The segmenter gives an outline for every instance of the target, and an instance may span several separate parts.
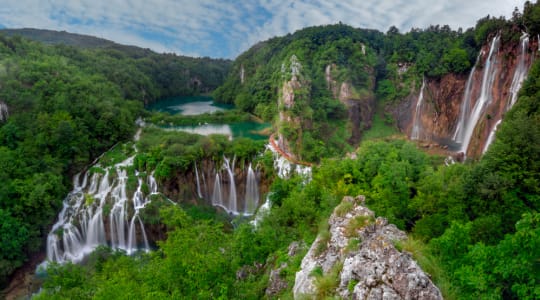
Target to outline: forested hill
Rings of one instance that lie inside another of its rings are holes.
[[[533,6],[529,4],[527,13],[523,15],[516,13],[512,19],[486,17],[478,21],[474,28],[453,30],[448,26],[431,26],[425,29],[414,28],[406,33],[401,33],[396,27],[392,27],[385,33],[379,31],[356,28],[343,24],[328,25],[306,28],[285,36],[273,38],[256,44],[237,58],[226,81],[214,94],[216,100],[235,104],[240,108],[273,122],[278,142],[284,151],[302,160],[317,161],[322,157],[335,155],[358,144],[364,132],[378,119],[393,127],[406,122],[408,131],[414,112],[409,112],[409,108],[415,105],[424,78],[430,87],[439,85],[441,91],[463,89],[469,72],[476,63],[481,48],[497,35],[502,35],[501,43],[512,49],[517,49],[521,32],[526,31],[534,38],[537,33]],[[439,101],[437,91],[427,93],[434,105],[433,115],[444,113],[444,105],[456,107],[459,114],[459,105],[450,102],[461,101],[459,97]],[[404,112],[406,120],[399,119],[395,111]],[[441,82],[453,81],[460,84],[441,86]],[[454,123],[438,125],[452,128],[445,130],[450,131],[455,127]],[[510,53],[504,59],[509,61],[518,54]],[[293,55],[295,63],[300,68],[292,67]]]
[[[107,40],[95,37],[59,31],[32,29],[1,29],[0,36],[11,37],[10,41],[17,41],[22,38],[26,38],[47,44],[61,53],[61,55],[70,58],[72,63],[84,68],[91,68],[107,77],[107,79],[121,86],[124,96],[130,99],[141,100],[146,104],[160,98],[181,95],[191,95],[210,92],[222,84],[229,71],[232,61],[224,59],[214,59],[206,57],[198,58],[177,55],[172,53],[164,54],[159,54],[150,50],[134,46],[123,45]]]
[[[42,29],[28,28],[23,28],[19,29],[0,29],[0,34],[4,34],[8,36],[19,36],[47,44],[62,44],[86,48],[107,47],[119,47],[123,46],[112,41],[105,39],[87,35],[71,33],[64,31],[59,31]],[[129,47],[128,45],[123,47]]]
[[[71,187],[71,177],[86,167],[98,156],[119,142],[131,139],[135,131],[135,119],[143,114],[143,105],[162,97],[176,95],[191,95],[209,91],[221,84],[230,67],[230,61],[205,58],[190,58],[167,54],[159,54],[146,50],[126,51],[109,48],[82,48],[60,44],[56,45],[46,45],[16,36],[8,37],[0,33],[0,183],[0,285],[4,284],[8,276],[34,253],[42,250],[43,240],[60,208],[63,199]]]

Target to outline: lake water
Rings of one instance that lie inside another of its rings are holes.
[[[197,115],[205,113],[213,113],[218,111],[222,111],[234,108],[232,105],[214,103],[212,98],[207,96],[190,96],[188,97],[174,97],[163,99],[153,103],[147,107],[149,110],[167,112],[171,114],[192,115]]]
[[[261,134],[261,131],[271,126],[267,123],[247,122],[238,122],[229,124],[203,124],[191,126],[167,126],[163,129],[170,130],[177,130],[201,135],[222,134],[234,138],[244,137],[256,140],[267,140],[269,135]],[[173,97],[161,100],[147,107],[150,110],[166,112],[173,114],[190,115],[197,115],[205,113],[210,113],[232,109],[234,106],[230,105],[214,103],[212,97],[202,96],[193,96],[189,97]]]

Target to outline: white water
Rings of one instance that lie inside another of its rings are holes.
[[[244,214],[253,214],[257,208],[259,203],[259,191],[256,176],[251,164],[249,164],[246,182],[246,187],[244,207]]]
[[[510,89],[510,101],[508,101],[507,110],[508,110],[516,103],[518,94],[522,84],[526,77],[528,72],[528,67],[526,63],[527,50],[529,46],[529,36],[527,33],[523,33],[520,39],[521,50],[516,67]]]
[[[238,195],[236,188],[237,184],[237,180],[235,177],[235,159],[229,160],[231,159],[225,157],[222,166],[214,172],[214,183],[212,193],[210,200],[213,205],[223,208],[228,213],[234,215],[253,215],[258,207],[260,197],[257,177],[255,172],[250,163],[247,169],[241,173],[246,174],[246,181],[245,194],[243,200]],[[198,170],[195,176],[201,176],[205,183],[204,173],[199,174]],[[200,179],[196,181],[200,183]]]
[[[475,71],[479,61],[483,53],[479,53],[476,60],[475,64],[471,70],[470,74],[469,74],[463,99],[462,100],[461,108],[459,117],[455,132],[452,139],[458,143],[462,143],[462,139],[463,133],[465,129],[465,125],[470,114],[470,104],[472,83]]]
[[[78,263],[99,245],[108,245],[114,249],[121,249],[130,254],[140,249],[147,251],[150,249],[143,224],[138,213],[149,203],[151,194],[157,193],[157,184],[151,174],[145,178],[136,173],[138,180],[137,189],[130,198],[127,189],[128,174],[125,168],[133,163],[133,156],[124,161],[106,170],[105,174],[87,172],[83,175],[83,181],[81,185],[79,173],[74,178],[73,189],[64,200],[62,211],[47,238],[47,260],[63,263],[69,261]],[[145,181],[151,193],[145,196],[141,189]],[[110,230],[106,231],[104,219],[108,217]],[[142,237],[140,241],[137,240],[137,232]]]
[[[274,157],[274,168],[278,176],[283,179],[287,179],[288,178],[295,173],[303,177],[305,181],[311,181],[311,167],[302,165],[295,164],[286,159],[285,157],[281,156],[279,152],[269,143],[266,148],[272,152]]]
[[[460,152],[464,152],[465,156],[475,128],[480,119],[484,114],[485,108],[492,102],[492,91],[493,83],[498,74],[497,72],[492,70],[493,66],[497,64],[496,56],[492,55],[498,51],[500,37],[498,34],[492,41],[487,59],[485,61],[482,80],[481,91],[479,98],[477,99],[473,108],[463,124],[459,135],[456,140],[461,142]],[[463,105],[467,104],[467,100],[465,100]],[[470,100],[468,102],[470,106]],[[461,109],[466,109],[465,107]]]
[[[268,194],[265,201],[257,211],[255,216],[253,220],[249,223],[255,227],[257,227],[260,222],[267,216],[270,211],[271,207],[271,202],[269,198],[269,196]]]
[[[494,140],[495,138],[495,134],[499,125],[500,124],[502,120],[498,120],[500,121],[497,121],[490,133],[486,142],[484,148],[482,152],[483,153],[488,152],[486,151],[490,148],[489,147]]]
[[[0,101],[0,121],[5,121],[7,120],[9,116],[9,112],[8,107],[6,103],[2,101]]]
[[[201,187],[200,178],[196,162],[194,165],[195,169],[196,177],[197,190],[197,194],[199,198],[203,198],[202,192],[201,191]]]
[[[216,171],[215,179],[214,184],[212,199],[212,205],[216,206],[225,207],[223,203],[222,197],[221,184],[221,180],[219,174],[220,173]]]
[[[423,106],[423,102],[425,85],[425,78],[423,78],[422,85],[418,99],[415,111],[413,126],[411,134],[411,140],[416,140],[420,139],[421,135],[422,126],[421,121],[421,115]]]

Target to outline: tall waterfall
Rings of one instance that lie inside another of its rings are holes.
[[[244,209],[244,214],[253,214],[258,206],[259,202],[259,191],[256,176],[251,164],[249,164],[246,182],[245,202]]]
[[[224,160],[224,164],[223,166],[227,172],[229,180],[228,182],[229,186],[229,190],[227,210],[234,213],[238,212],[237,205],[236,184],[234,176],[234,170],[235,158],[233,158],[232,163],[228,160],[230,159],[225,158]]]
[[[471,70],[467,80],[465,92],[463,98],[459,117],[455,132],[453,136],[453,139],[455,142],[462,143],[462,137],[465,130],[465,125],[470,114],[470,110],[471,90],[475,71],[482,54],[483,53],[479,53],[476,60],[475,64]]]
[[[227,212],[234,215],[253,215],[258,207],[260,198],[258,182],[256,173],[251,164],[241,173],[246,175],[246,180],[245,193],[243,198],[240,190],[240,195],[237,190],[237,186],[238,182],[235,176],[235,159],[231,159],[224,157],[223,163],[220,168],[216,169],[213,174],[214,182],[210,200],[213,206],[217,206],[222,208]],[[196,176],[202,177],[202,181],[206,182],[205,173],[196,171]],[[201,180],[197,180],[198,185]]]
[[[518,94],[522,84],[527,75],[528,71],[528,67],[526,63],[526,58],[527,50],[529,46],[529,35],[524,32],[520,38],[521,43],[521,49],[518,63],[516,67],[510,89],[510,100],[507,105],[507,111],[516,103]]]
[[[139,215],[140,210],[150,202],[150,195],[157,193],[157,186],[153,175],[146,176],[146,182],[139,173],[134,174],[138,179],[137,188],[132,197],[128,196],[127,187],[128,178],[127,167],[132,165],[134,157],[131,157],[112,167],[106,169],[105,174],[87,172],[83,175],[83,183],[79,182],[82,175],[78,174],[74,177],[73,184],[74,188],[63,201],[63,208],[58,218],[47,238],[47,257],[48,261],[64,262],[68,261],[79,262],[99,245],[108,245],[115,249],[121,249],[130,254],[139,249],[150,250],[144,227]],[[149,186],[149,194],[145,196],[141,189],[145,182]],[[108,217],[109,230],[105,230],[105,221]],[[137,240],[137,233],[140,233],[141,240]]]
[[[484,65],[481,89],[479,98],[476,101],[473,108],[468,116],[464,120],[459,133],[456,137],[456,141],[460,141],[461,143],[460,151],[466,155],[467,150],[475,128],[481,117],[486,107],[492,101],[492,91],[493,83],[498,73],[492,70],[493,66],[497,64],[495,53],[498,51],[500,36],[498,35],[492,39],[489,53]],[[469,109],[469,107],[465,107],[465,103],[470,107],[470,99],[464,99],[464,102],[462,106],[462,110]]]
[[[201,185],[200,178],[196,162],[194,165],[196,175],[197,193],[197,194],[199,198],[203,198],[203,196],[201,190]]]
[[[422,85],[418,99],[416,106],[413,124],[413,126],[411,134],[411,140],[416,140],[420,139],[421,135],[422,126],[421,123],[421,115],[423,106],[423,102],[425,85],[425,78],[423,78]]]

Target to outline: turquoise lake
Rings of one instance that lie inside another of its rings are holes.
[[[147,109],[154,111],[167,112],[171,114],[192,115],[197,115],[205,113],[210,113],[232,109],[235,106],[224,104],[214,103],[213,98],[206,96],[191,96],[187,97],[173,97],[160,100],[148,106]]]
[[[270,123],[246,122],[238,122],[229,124],[221,123],[203,124],[192,126],[167,126],[161,127],[167,130],[175,130],[203,135],[216,134],[222,134],[234,138],[244,137],[256,140],[264,140],[268,139],[268,135],[260,134],[260,131],[270,127]],[[205,96],[191,96],[189,97],[173,97],[161,100],[147,107],[148,110],[167,112],[171,114],[190,115],[197,115],[205,113],[211,113],[233,109],[235,107],[230,105],[215,103],[211,97]]]

